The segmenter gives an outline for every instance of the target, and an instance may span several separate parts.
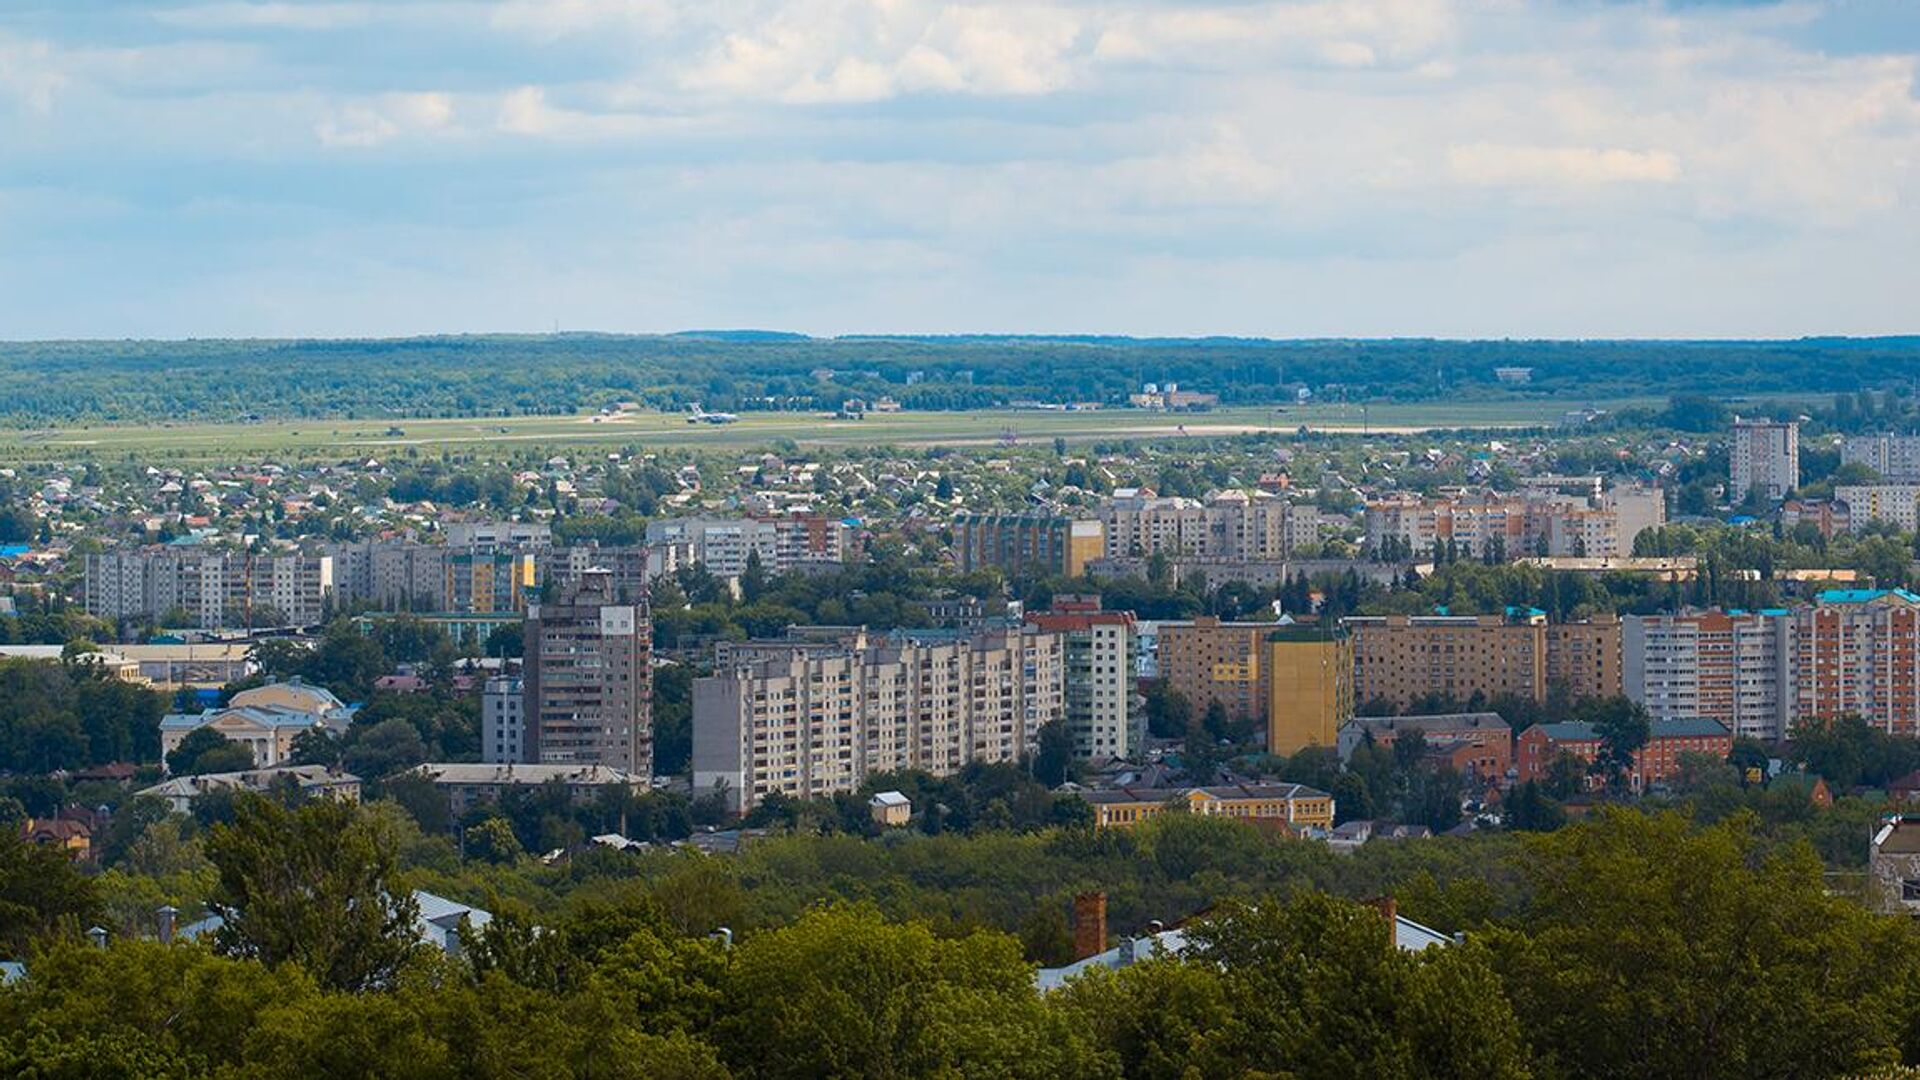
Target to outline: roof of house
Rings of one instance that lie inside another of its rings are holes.
[[[869,805],[880,806],[910,806],[910,800],[902,793],[896,790],[875,793],[869,800]]]
[[[291,777],[304,788],[356,784],[360,782],[359,777],[347,772],[333,772],[320,765],[296,765],[222,773],[213,773],[177,777],[136,792],[136,796],[154,796],[164,798],[188,798],[217,789],[242,788],[249,790],[264,790],[280,777]]]
[[[1093,804],[1123,804],[1156,803],[1188,798],[1197,792],[1219,800],[1325,798],[1330,796],[1325,792],[1296,783],[1250,784],[1238,784],[1169,788],[1124,787],[1083,791],[1080,797]]]
[[[319,714],[273,706],[230,706],[206,709],[199,713],[169,714],[163,717],[160,723],[161,730],[192,731],[230,715],[238,716],[253,724],[269,729],[288,728],[309,728],[324,725],[325,717]]]
[[[1649,739],[1731,736],[1731,732],[1719,722],[1702,718],[1649,721]],[[1538,729],[1542,734],[1557,742],[1597,742],[1600,737],[1594,724],[1581,721],[1564,721],[1535,725],[1527,730]]]
[[[1376,733],[1410,731],[1426,732],[1440,730],[1448,731],[1490,729],[1511,731],[1510,726],[1504,718],[1493,712],[1469,712],[1465,713],[1431,714],[1382,717],[1353,717],[1346,726]]]
[[[647,784],[646,779],[619,769],[597,764],[457,763],[425,763],[411,770],[412,774],[421,776],[435,783],[462,785],[503,785],[520,784],[537,785],[557,779],[570,785]]]
[[[1164,956],[1179,956],[1192,947],[1193,942],[1185,929],[1174,928],[1136,938],[1124,938],[1114,947],[1061,967],[1038,969],[1035,973],[1035,986],[1042,992],[1058,989],[1076,977],[1096,968],[1116,970],[1134,963]],[[1432,947],[1454,944],[1454,938],[1402,916],[1395,916],[1394,943],[1401,951],[1416,952]]]

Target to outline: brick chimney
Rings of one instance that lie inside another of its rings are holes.
[[[1078,961],[1097,954],[1106,950],[1107,896],[1103,891],[1077,894],[1074,899],[1073,914],[1074,959]]]
[[[1370,902],[1381,914],[1390,931],[1397,926],[1397,903],[1394,897],[1389,895],[1376,898]]]

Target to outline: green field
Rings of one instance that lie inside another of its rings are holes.
[[[1121,409],[1069,413],[1002,409],[961,412],[909,412],[838,421],[819,413],[746,413],[733,425],[688,424],[680,415],[645,412],[614,417],[564,416],[390,420],[299,420],[253,423],[104,426],[0,432],[0,460],[19,462],[98,460],[247,461],[265,458],[328,459],[387,456],[413,448],[437,452],[516,448],[610,447],[748,449],[787,439],[805,446],[901,445],[912,446],[1048,442],[1059,436],[1074,441],[1126,438],[1173,438],[1266,431],[1312,430],[1383,433],[1455,428],[1525,427],[1554,424],[1573,401],[1495,401],[1231,408],[1196,414],[1164,414]],[[1627,400],[1597,403],[1610,409],[1656,401]]]

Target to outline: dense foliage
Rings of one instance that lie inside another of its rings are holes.
[[[1226,402],[1290,401],[1296,386],[1356,397],[1433,398],[1497,390],[1495,367],[1532,367],[1530,394],[1572,395],[1850,390],[1904,380],[1920,351],[1915,339],[1822,339],[1781,342],[1619,342],[1273,341],[1252,339],[976,338],[880,338],[817,340],[775,335],[633,337],[569,334],[340,341],[37,342],[0,345],[0,418],[19,424],[290,416],[345,417],[562,413],[628,400],[671,409],[699,400],[711,408],[832,408],[846,400],[890,394],[912,409],[983,407],[1019,399],[1115,402],[1145,382],[1174,382],[1219,393]]]

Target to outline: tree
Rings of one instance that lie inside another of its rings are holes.
[[[1599,738],[1600,747],[1593,764],[1595,771],[1607,778],[1609,784],[1617,784],[1634,770],[1637,753],[1649,743],[1651,733],[1650,720],[1644,706],[1623,699],[1613,699],[1594,722],[1594,729]]]
[[[341,756],[341,763],[347,770],[365,778],[384,778],[419,764],[427,759],[428,749],[413,724],[404,719],[392,718],[353,732]]]
[[[1608,806],[1591,822],[1528,838],[1524,867],[1534,896],[1517,927],[1482,934],[1545,1075],[1722,1078],[1841,1076],[1896,1060],[1911,1014],[1906,989],[1920,968],[1914,929],[1907,920],[1887,920],[1828,890],[1819,861],[1805,847],[1761,853],[1749,814],[1700,830],[1677,814],[1646,815]]]
[[[495,863],[510,863],[523,856],[524,850],[508,821],[498,817],[490,817],[464,830],[464,847],[469,857]]]
[[[243,771],[254,767],[254,758],[250,749],[229,739],[210,727],[201,727],[189,732],[166,758],[169,771],[177,776],[196,775],[208,773]]]
[[[341,739],[332,732],[320,726],[296,733],[292,741],[290,751],[290,763],[294,765],[316,765],[333,768],[339,765],[341,754]]]
[[[225,920],[216,942],[224,954],[257,959],[270,966],[295,963],[325,986],[356,991],[388,986],[418,945],[414,927],[418,909],[411,894],[394,884],[398,856],[389,837],[373,826],[354,805],[330,799],[313,799],[292,810],[253,794],[236,799],[234,823],[212,827],[206,843],[207,855],[220,874],[209,906]]]
[[[100,916],[100,900],[94,881],[82,875],[60,848],[28,842],[14,825],[0,830],[0,948],[9,958],[24,956],[32,946],[62,930],[76,934]]]
[[[1072,732],[1063,719],[1056,719],[1043,725],[1039,731],[1033,767],[1035,778],[1050,789],[1066,782],[1071,773],[1075,750]]]

